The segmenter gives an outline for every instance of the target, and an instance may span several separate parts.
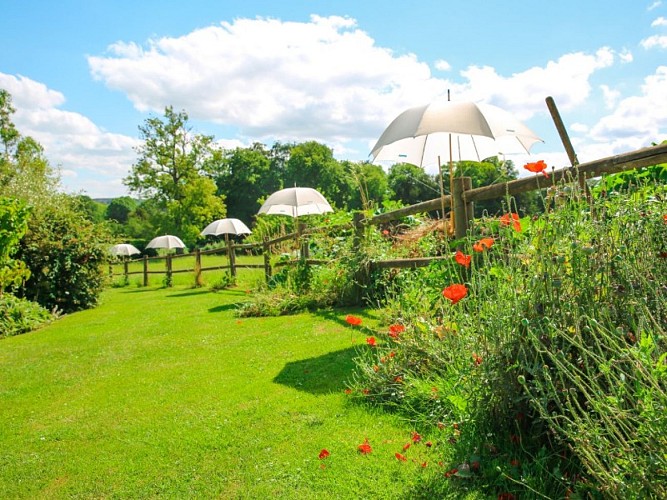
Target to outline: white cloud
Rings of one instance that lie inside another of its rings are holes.
[[[657,18],[651,23],[651,27],[654,27],[667,26],[667,19],[661,16]]]
[[[613,108],[621,95],[620,91],[611,89],[608,85],[603,84],[599,86],[603,94],[604,99],[606,107],[609,109]]]
[[[662,5],[662,1],[660,0],[656,0],[647,7],[647,11],[651,11],[661,6]]]
[[[136,139],[122,135],[103,131],[90,120],[81,114],[59,109],[65,102],[64,96],[59,92],[49,89],[43,84],[24,77],[0,73],[0,87],[9,91],[15,110],[12,120],[21,134],[32,137],[44,147],[46,155],[53,167],[59,168],[66,188],[76,184],[76,189],[85,188],[89,178],[97,179],[99,190],[88,192],[92,196],[108,196],[110,186],[115,186],[115,193],[124,195],[124,190],[120,183],[120,179],[127,175],[130,167],[137,157],[132,148],[139,144]]]
[[[657,47],[657,48],[666,49],[667,47],[667,35],[653,35],[640,41],[640,45],[644,48],[648,50]]]
[[[450,63],[445,60],[440,59],[436,61],[435,60],[434,66],[437,70],[442,71],[447,71],[451,70],[451,66]]]
[[[591,149],[604,148],[607,156],[648,146],[653,142],[659,142],[665,139],[665,134],[667,130],[667,95],[664,91],[667,86],[667,66],[661,66],[656,69],[655,73],[646,77],[642,86],[640,95],[628,97],[619,101],[613,113],[603,117],[592,127],[587,138]]]
[[[627,49],[624,48],[621,52],[618,53],[619,60],[623,63],[629,63],[633,61],[633,55],[631,51]]]

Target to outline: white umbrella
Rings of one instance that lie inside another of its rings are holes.
[[[146,248],[164,248],[168,249],[175,248],[184,248],[185,244],[177,237],[172,235],[164,235],[155,238],[150,241],[146,246]]]
[[[137,248],[130,244],[118,244],[111,247],[109,251],[112,255],[119,256],[130,256],[135,254],[139,254],[141,253]]]
[[[543,142],[536,134],[509,113],[495,106],[481,103],[441,101],[408,109],[395,118],[382,134],[371,151],[371,155],[376,163],[386,161],[411,163],[425,168],[438,166],[438,157],[451,161],[473,160],[480,161],[486,158],[503,154],[526,153],[537,142]]]
[[[245,234],[251,234],[251,230],[241,221],[235,218],[223,218],[215,221],[208,225],[200,234],[203,235],[210,235],[217,236],[223,234],[232,234],[236,235]]]
[[[286,215],[297,218],[304,215],[321,214],[334,211],[323,195],[314,189],[305,187],[295,187],[280,190],[270,195],[260,208],[258,214],[282,215]]]

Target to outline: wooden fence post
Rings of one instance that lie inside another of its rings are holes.
[[[356,303],[361,303],[364,288],[366,288],[370,279],[370,264],[365,259],[358,263],[360,267],[354,271],[354,293]],[[360,253],[365,226],[363,222],[365,218],[363,212],[354,212],[353,217],[354,234],[353,237],[353,256],[362,255]]]
[[[232,277],[236,277],[236,272],[235,253],[234,246],[231,238],[227,238],[227,243],[228,257],[230,268],[230,272]]]
[[[129,271],[128,268],[128,260],[124,260],[123,264],[124,266],[124,277],[126,281],[128,278]]]
[[[270,246],[268,242],[268,238],[264,235],[263,242],[263,252],[264,262],[265,278],[267,283],[269,283],[271,276],[270,252]]]
[[[465,196],[465,192],[472,189],[472,179],[469,177],[456,177],[454,180],[452,198],[452,209],[454,213],[455,238],[460,239],[465,237],[470,227],[470,222],[474,216],[474,207],[472,202],[466,203]]]
[[[167,254],[166,257],[166,278],[167,286],[170,287],[172,286],[172,258],[171,254]]]
[[[202,274],[201,267],[201,252],[199,248],[196,248],[195,253],[195,284],[198,286],[202,286],[203,284],[201,276]]]
[[[148,256],[144,254],[143,259],[143,287],[147,287],[149,283],[148,278]]]

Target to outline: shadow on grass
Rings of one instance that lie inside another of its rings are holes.
[[[228,304],[223,304],[208,309],[208,312],[212,313],[223,312],[231,310],[237,309],[238,305],[237,303],[226,303]]]
[[[194,290],[182,292],[174,293],[168,295],[166,296],[170,298],[175,297],[179,297],[192,296],[206,294],[211,293],[211,291],[207,289],[202,289],[198,290]]]
[[[332,352],[316,357],[287,363],[277,376],[273,380],[273,382],[313,394],[326,394],[343,391],[346,387],[345,383],[349,378],[355,366],[353,359],[357,356],[354,346],[346,349]]]

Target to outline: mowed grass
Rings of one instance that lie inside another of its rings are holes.
[[[403,453],[409,458],[405,463],[394,458],[416,429],[394,416],[361,405],[344,392],[357,350],[365,348],[365,334],[344,324],[347,312],[363,315],[365,323],[375,321],[371,313],[360,311],[331,311],[274,318],[237,319],[234,314],[235,305],[247,297],[242,277],[238,287],[217,293],[185,287],[159,288],[126,287],[106,290],[99,307],[64,317],[37,332],[0,340],[0,498],[220,497],[229,498],[406,498],[430,497],[430,488],[442,482],[443,468],[436,463],[449,460],[446,440],[424,433],[424,440],[432,439],[435,446],[414,445]],[[373,450],[370,455],[359,454],[358,447],[367,438]],[[326,447],[331,456],[320,461],[318,454]]]

